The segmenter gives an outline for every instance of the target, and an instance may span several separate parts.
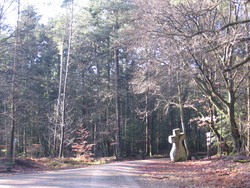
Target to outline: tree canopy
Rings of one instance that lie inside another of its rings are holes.
[[[187,135],[185,144],[190,156],[206,150],[206,132],[212,131],[216,139],[214,152],[240,153],[249,155],[250,149],[250,107],[249,46],[250,36],[249,2],[242,0],[198,0],[178,0],[173,1],[157,0],[90,0],[88,6],[84,6],[72,0],[62,0],[63,13],[43,24],[39,21],[42,15],[38,15],[34,6],[20,7],[20,1],[5,0],[0,6],[0,112],[0,150],[0,155],[12,157],[16,148],[16,155],[37,157],[46,156],[60,157],[76,155],[76,148],[82,148],[80,154],[99,156],[109,156],[114,155],[118,158],[125,156],[147,156],[169,153],[171,145],[167,141],[168,136],[172,134],[172,129],[179,128]],[[19,8],[11,10],[19,16],[14,30],[5,18],[13,4]]]

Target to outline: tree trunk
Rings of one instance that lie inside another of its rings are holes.
[[[93,131],[92,129],[93,135],[93,145],[94,143],[93,148],[93,152],[95,156],[96,154],[96,146],[97,142],[96,138],[97,132],[97,127],[95,123],[91,124],[93,125]]]
[[[70,12],[69,29],[68,44],[67,59],[66,57],[65,73],[63,83],[63,89],[61,103],[60,107],[61,123],[60,121],[61,129],[60,145],[59,152],[59,158],[63,157],[64,143],[65,135],[66,117],[66,96],[67,89],[68,75],[70,63],[71,46],[72,38],[72,33],[73,15],[73,9],[74,1],[71,2]]]
[[[149,112],[149,108],[148,93],[149,87],[146,93],[146,107],[145,122],[146,126],[145,133],[146,134],[145,137],[146,137],[145,140],[145,152],[147,156],[151,156],[152,154],[151,139],[150,121],[149,120],[150,117]]]
[[[215,114],[214,112],[214,108],[213,104],[209,101],[210,111],[210,117],[211,115],[209,126],[212,132],[216,135],[218,142],[220,145],[220,149],[221,149],[220,153],[222,153],[223,150],[227,152],[228,155],[230,150],[225,140],[222,136],[218,131],[218,130],[215,126],[214,118]]]
[[[179,72],[177,76],[178,82],[177,80],[178,84],[178,94],[179,104],[180,116],[182,131],[183,131],[185,135],[187,135],[186,133],[185,120],[184,105],[183,94],[182,90],[182,86],[180,82],[179,74]],[[184,141],[184,146],[186,151],[187,159],[190,159],[191,158],[188,147],[187,142],[187,138],[186,138],[182,141]]]
[[[247,149],[246,147],[247,156],[250,156],[250,66],[248,63],[248,70],[247,87],[247,108],[248,112],[247,125]],[[245,19],[247,20],[249,17],[248,5],[248,1],[245,1]],[[249,37],[249,24],[246,24],[245,30]],[[247,41],[246,46],[246,53],[249,54],[249,49],[250,45]]]
[[[184,104],[182,100],[179,107],[180,108],[180,112],[181,126],[184,133],[186,134],[185,121],[184,117],[185,119],[184,108]],[[187,159],[190,159],[190,155],[187,143],[187,139],[182,140],[184,141],[184,144],[187,156]]]
[[[115,154],[117,159],[119,159],[121,154],[121,139],[120,120],[120,100],[119,87],[120,89],[119,80],[119,67],[118,50],[116,46],[114,48],[114,55],[115,73],[115,93],[116,117],[116,125],[115,130],[116,128],[116,133],[115,140],[116,138],[115,150]]]
[[[232,91],[230,92],[229,93],[229,102],[230,100],[228,107],[228,118],[230,125],[231,134],[233,139],[233,143],[234,149],[233,147],[233,152],[238,152],[238,154],[241,150],[241,141],[239,131],[236,123],[235,116],[235,102],[236,100],[233,91]]]
[[[247,134],[248,132],[247,137],[247,154],[249,157],[250,153],[250,67],[248,64],[248,80],[247,87],[248,85],[247,92],[247,103],[248,107],[247,105],[248,113],[248,117],[247,130]]]
[[[148,115],[149,117],[148,112],[148,95],[146,92],[146,107],[145,122],[146,125],[145,130],[145,151],[147,156],[149,156],[149,120],[147,119],[149,119]]]
[[[60,143],[59,154],[59,158],[62,158],[63,157],[64,145],[65,130],[65,126],[63,125],[61,125],[61,132]]]
[[[61,99],[62,91],[63,85],[62,87],[63,75],[63,71],[64,67],[63,64],[64,60],[63,56],[64,46],[64,37],[61,38],[60,51],[60,56],[59,73],[59,79],[58,94],[57,103],[55,111],[56,111],[55,114],[54,132],[53,139],[53,149],[52,153],[54,158],[57,154],[58,148],[57,142],[58,132],[58,124],[60,124],[61,120],[60,121],[61,111]],[[60,154],[59,155],[60,157]]]
[[[230,71],[226,74],[228,74],[228,102],[227,106],[228,118],[230,126],[231,135],[232,135],[233,144],[234,148],[233,149],[233,153],[237,152],[238,153],[240,152],[241,148],[241,140],[239,131],[236,123],[235,116],[235,106],[236,100],[234,88],[234,76],[232,72]],[[231,55],[229,62],[229,66],[232,67],[232,57]],[[233,51],[233,48],[230,50]]]
[[[12,76],[11,95],[11,122],[10,137],[10,141],[8,154],[8,158],[13,158],[14,152],[14,148],[15,140],[14,142],[15,136],[16,118],[16,103],[15,99],[16,91],[16,83],[15,85],[16,79],[16,66],[18,59],[18,49],[19,29],[20,11],[20,0],[17,1],[18,5],[18,10],[17,14],[18,14],[16,30],[15,41],[15,48],[14,61],[12,67],[12,72],[13,70]]]

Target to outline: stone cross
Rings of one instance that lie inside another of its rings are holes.
[[[187,156],[186,151],[183,144],[183,141],[186,137],[184,133],[180,133],[180,129],[178,127],[177,129],[173,129],[173,135],[170,135],[168,138],[169,143],[173,144],[171,149],[170,154],[171,161],[175,162],[179,161],[183,161],[187,160]]]

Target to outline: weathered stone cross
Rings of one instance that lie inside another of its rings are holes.
[[[183,161],[187,160],[187,156],[186,151],[183,144],[183,141],[185,138],[186,137],[184,133],[180,133],[180,129],[178,127],[177,129],[173,129],[173,135],[170,135],[168,138],[169,143],[173,144],[171,149],[170,154],[171,161],[175,162],[179,161]]]

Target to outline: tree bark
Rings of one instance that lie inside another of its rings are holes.
[[[213,103],[212,105],[211,101],[209,101],[210,110],[210,114],[211,118],[210,119],[209,126],[212,131],[216,136],[217,138],[219,144],[220,142],[220,148],[222,151],[219,152],[222,153],[223,150],[226,151],[228,155],[229,153],[229,147],[226,142],[224,138],[218,131],[218,130],[215,126],[214,118],[215,116]]]
[[[151,134],[150,123],[149,119],[150,117],[149,112],[149,108],[148,93],[149,87],[146,93],[146,110],[145,119],[146,127],[145,134],[146,132],[145,138],[146,136],[145,140],[145,144],[146,142],[145,147],[146,155],[148,156],[152,156],[152,152],[151,139]]]
[[[247,130],[247,154],[249,157],[250,153],[250,67],[248,64],[248,76],[247,87],[248,85],[247,92],[247,103],[248,115]]]
[[[177,74],[178,90],[179,107],[180,113],[180,117],[182,130],[186,136],[185,118],[184,107],[184,105],[183,94],[182,90],[182,86],[180,82],[180,78],[179,75],[180,77],[179,73],[180,75],[179,71]],[[187,159],[190,159],[191,158],[188,147],[187,141],[186,137],[183,141],[184,142],[184,146],[186,151]]]
[[[18,13],[17,11],[18,16],[17,21],[15,39],[15,48],[14,61],[12,67],[12,72],[13,70],[12,76],[11,95],[11,122],[10,137],[10,141],[8,154],[8,158],[13,158],[14,152],[14,148],[15,140],[14,142],[15,137],[16,119],[16,103],[15,99],[16,91],[16,66],[18,59],[18,51],[19,29],[20,11],[20,0],[17,1],[18,5]]]
[[[231,135],[232,135],[233,144],[234,148],[233,149],[233,153],[237,152],[238,153],[241,151],[242,147],[240,134],[239,132],[235,118],[235,102],[236,104],[235,88],[234,77],[232,71],[228,71],[227,76],[228,77],[227,81],[228,85],[227,84],[228,90],[228,101],[227,106],[228,118],[230,126]],[[233,59],[232,55],[228,58],[229,62],[229,66],[232,67],[232,61],[233,63],[232,57]],[[232,47],[231,51],[235,50]],[[230,53],[229,51],[228,53]]]
[[[117,35],[114,39],[114,44],[113,51],[114,49],[114,54],[113,59],[114,57],[115,75],[115,98],[116,118],[116,122],[115,120],[116,125],[115,130],[116,128],[116,134],[115,154],[117,159],[119,159],[121,155],[121,133],[121,120],[120,113],[121,115],[120,102],[120,81],[119,62],[119,56],[118,58],[119,52],[118,45],[116,40],[118,39]],[[118,11],[115,10],[114,13],[115,18],[115,22],[113,27],[113,31],[116,36],[116,33],[119,28],[118,15]]]
[[[230,129],[233,140],[233,146],[234,144],[233,152],[238,152],[238,154],[241,150],[241,141],[239,131],[236,123],[235,116],[235,104],[236,100],[233,91],[229,91],[229,98],[228,113],[228,117],[231,129]]]
[[[66,120],[66,103],[67,89],[68,75],[70,63],[71,46],[72,40],[72,33],[73,15],[73,11],[74,1],[71,2],[70,12],[69,29],[68,44],[67,59],[66,57],[65,73],[63,83],[63,90],[61,102],[60,109],[61,113],[61,123],[60,121],[61,131],[60,143],[59,154],[59,158],[61,158],[63,157],[64,145],[65,132]]]
[[[247,156],[250,156],[250,65],[248,64],[247,68],[248,68],[247,87],[247,108],[248,112],[246,113],[248,113],[247,124],[247,149],[246,147]],[[245,19],[247,20],[249,17],[248,5],[248,1],[245,1]],[[249,36],[249,24],[246,24],[245,29],[246,34],[247,32],[247,36]],[[248,43],[244,44],[246,45],[246,53],[249,54],[249,50],[250,44]]]
[[[120,116],[120,100],[119,87],[120,89],[119,80],[119,67],[118,50],[116,46],[114,48],[114,55],[115,73],[115,96],[116,118],[116,125],[115,130],[116,128],[116,134],[115,139],[116,137],[115,152],[116,158],[119,159],[121,154],[121,137]]]

